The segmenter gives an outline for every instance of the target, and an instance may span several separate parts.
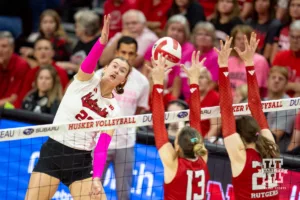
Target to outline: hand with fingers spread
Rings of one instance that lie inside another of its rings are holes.
[[[191,85],[192,84],[199,84],[199,81],[201,68],[203,68],[203,63],[205,62],[206,58],[205,58],[200,61],[200,51],[194,51],[192,55],[191,62],[192,64],[190,68],[186,68],[182,63],[180,66],[184,71],[187,75],[189,79]]]
[[[154,61],[153,57],[152,59],[151,57],[152,63],[152,67],[148,66],[147,67],[150,71],[153,83],[154,84],[159,84],[163,85],[164,81],[164,77],[171,71],[171,67],[166,68],[166,58],[159,54],[159,57],[157,61]]]
[[[100,40],[101,44],[105,45],[108,41],[109,34],[110,20],[111,16],[110,18],[110,13],[109,15],[105,15],[104,18],[104,23],[101,34]]]
[[[244,37],[245,50],[242,52],[238,47],[234,47],[235,50],[243,61],[244,61],[246,66],[254,66],[254,58],[253,60],[254,55],[256,52],[257,47],[259,43],[259,41],[260,40],[256,39],[256,33],[252,32],[250,40],[250,44],[245,34]]]
[[[220,68],[225,67],[229,66],[228,65],[228,59],[231,53],[232,49],[230,46],[231,46],[232,41],[232,37],[227,37],[224,45],[222,40],[220,40],[220,48],[221,48],[220,50],[215,47],[214,50],[217,52],[218,56],[218,63]]]

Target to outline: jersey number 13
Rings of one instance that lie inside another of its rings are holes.
[[[193,171],[191,170],[187,170],[188,181],[187,186],[186,200],[200,200],[204,199],[205,179],[205,175],[204,170]],[[194,176],[196,178],[200,178],[200,181],[198,182],[198,186],[200,189],[200,194],[194,193],[192,190],[192,184]]]

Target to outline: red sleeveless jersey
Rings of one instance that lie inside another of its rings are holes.
[[[164,185],[164,200],[195,200],[206,199],[206,189],[207,183],[209,179],[209,174],[207,166],[204,160],[200,156],[197,160],[193,161],[182,158],[178,158],[178,167],[176,175],[173,180],[169,183]]]
[[[262,160],[260,154],[256,150],[252,149],[246,149],[246,163],[243,170],[239,176],[232,178],[232,182],[234,190],[235,198],[237,200],[279,200],[279,193],[277,188],[279,187],[275,176],[273,176],[270,174],[263,173],[261,170],[263,165]]]

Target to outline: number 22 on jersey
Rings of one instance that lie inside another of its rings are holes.
[[[204,196],[205,188],[205,174],[204,170],[193,171],[191,170],[187,170],[188,181],[187,186],[186,200],[203,200],[205,195]],[[192,191],[192,185],[194,177],[201,180],[197,183],[197,185],[200,189],[200,194],[199,194],[194,191]]]

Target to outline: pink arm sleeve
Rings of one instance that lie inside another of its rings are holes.
[[[101,134],[95,149],[94,151],[93,170],[93,178],[101,178],[105,167],[107,155],[107,151],[110,143],[111,141],[111,136],[106,133],[101,133]]]
[[[81,69],[84,73],[91,74],[93,73],[97,65],[97,63],[102,54],[102,53],[104,49],[105,45],[101,44],[99,40],[96,41],[98,42],[96,42],[86,58],[85,59],[81,65]]]

